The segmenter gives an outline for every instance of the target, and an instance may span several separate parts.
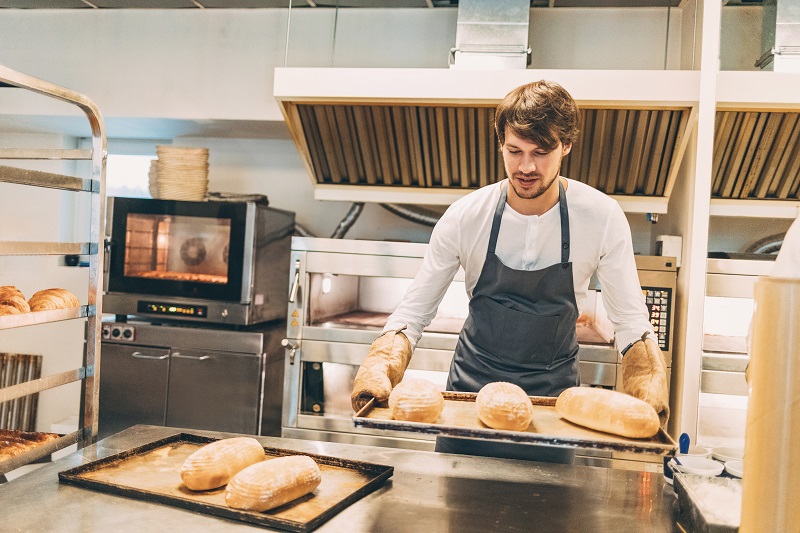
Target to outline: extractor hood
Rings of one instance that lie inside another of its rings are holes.
[[[459,0],[456,41],[450,69],[276,69],[274,93],[315,186],[315,198],[386,203],[447,204],[475,189],[504,179],[503,163],[493,126],[495,107],[512,88],[541,78],[560,82],[576,98],[582,113],[581,136],[563,163],[562,173],[616,197],[627,211],[664,213],[694,121],[699,77],[694,72],[544,71],[527,70],[530,0]]]
[[[557,81],[573,95],[582,111],[581,137],[564,163],[562,174],[587,183],[616,198],[627,212],[664,213],[695,120],[699,79],[697,71],[631,71],[402,69],[302,68],[276,68],[274,94],[314,185],[316,199],[446,205],[476,188],[505,178],[502,163],[492,124],[494,108],[510,90],[522,84],[541,79]]]

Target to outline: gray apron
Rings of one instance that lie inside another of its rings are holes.
[[[501,381],[515,383],[533,396],[556,396],[567,388],[580,385],[576,323],[579,314],[575,298],[572,265],[569,261],[570,236],[567,203],[563,185],[559,179],[559,206],[561,221],[562,253],[561,262],[539,270],[529,271],[512,269],[503,264],[495,254],[502,216],[508,191],[504,185],[494,214],[486,259],[469,304],[469,313],[459,337],[448,377],[447,390],[465,392],[477,392],[487,383]],[[436,451],[442,452],[560,462],[571,462],[574,453],[569,449],[468,439],[439,437],[436,444]]]

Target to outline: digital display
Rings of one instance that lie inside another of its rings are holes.
[[[207,314],[208,310],[207,306],[199,306],[143,301],[138,301],[138,312],[143,313],[166,315],[189,316],[199,318],[207,318]]]

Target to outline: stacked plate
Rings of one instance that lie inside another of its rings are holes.
[[[165,146],[157,146],[156,151],[158,156],[155,176],[158,198],[163,199],[199,201],[204,199],[208,190],[208,149]],[[152,188],[153,175],[151,167],[151,186]]]

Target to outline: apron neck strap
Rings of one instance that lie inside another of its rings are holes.
[[[568,209],[565,190],[560,178],[558,176],[559,196],[559,203],[561,223],[561,232],[562,248],[561,261],[564,265],[569,262],[570,250],[570,241],[569,222]]]
[[[559,204],[561,224],[561,236],[562,244],[561,263],[568,263],[570,254],[570,239],[568,209],[565,190],[559,176],[558,180],[559,194]],[[493,218],[488,249],[488,253],[494,254],[499,233],[502,216],[507,199],[507,188],[508,182],[506,181],[501,187],[500,197],[497,204]]]

